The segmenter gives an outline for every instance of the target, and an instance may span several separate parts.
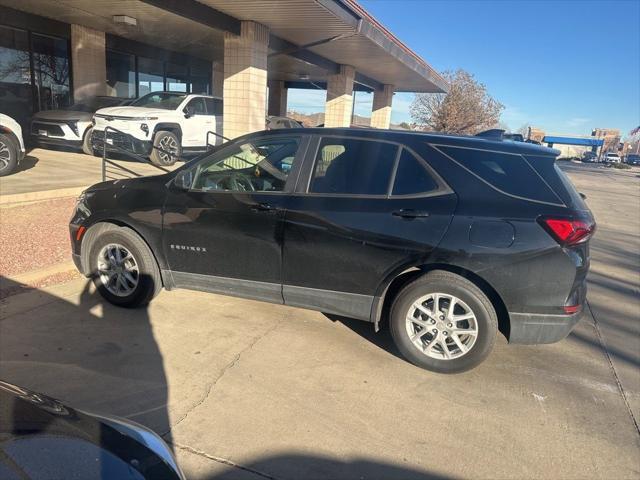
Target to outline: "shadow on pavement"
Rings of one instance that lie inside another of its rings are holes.
[[[27,154],[20,162],[17,167],[14,171],[13,174],[20,172],[28,170],[34,167],[40,161],[37,157]]]
[[[355,480],[364,479],[389,480],[445,480],[454,478],[446,476],[412,468],[385,463],[368,459],[341,460],[332,458],[291,453],[264,458],[238,468],[254,475],[249,477],[240,475],[237,469],[231,469],[217,475],[202,477],[208,480],[230,480],[239,478],[292,479],[330,479],[334,480],[351,479]]]
[[[0,276],[0,287],[4,292],[27,292],[6,298],[0,304],[0,379],[59,399],[70,406],[91,412],[125,417],[147,426],[160,433],[169,430],[169,419],[167,409],[168,388],[162,357],[156,342],[146,308],[126,309],[113,306],[104,300],[88,280],[80,295],[78,304]],[[8,311],[9,302],[18,304],[16,311]]]

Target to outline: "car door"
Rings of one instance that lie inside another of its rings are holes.
[[[282,226],[284,211],[295,178],[298,174],[299,157],[305,150],[308,139],[300,135],[270,135],[257,138],[251,142],[232,143],[180,171],[169,187],[163,215],[163,247],[175,286],[244,296],[281,303],[281,272]]]
[[[182,135],[182,147],[188,149],[205,150],[206,142],[207,131],[215,127],[213,124],[213,118],[207,114],[204,97],[195,97],[190,100],[184,108],[184,112],[185,118],[181,121]]]
[[[430,166],[409,148],[392,142],[353,137],[325,136],[316,140],[308,151],[314,153],[307,160],[298,186],[288,205],[285,217],[283,258],[283,295],[286,304],[308,307],[360,319],[369,319],[375,297],[380,295],[385,280],[407,268],[424,263],[445,232],[455,208],[456,196]]]

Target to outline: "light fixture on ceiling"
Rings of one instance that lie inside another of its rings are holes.
[[[310,79],[310,76],[307,74],[299,74],[299,79],[303,81],[306,81]]]
[[[137,26],[137,20],[136,18],[125,15],[113,15],[112,19],[114,23],[127,25],[132,26]]]

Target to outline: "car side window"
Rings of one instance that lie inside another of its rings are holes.
[[[222,150],[216,152],[199,162],[195,170],[195,175],[191,190],[212,191],[276,192],[283,191],[301,140],[295,136],[287,138],[263,139],[250,143],[234,144]]]
[[[222,107],[223,103],[221,99],[208,98],[204,98],[208,115],[222,115],[223,111]]]
[[[451,147],[438,147],[443,152],[456,162],[493,187],[505,193],[533,200],[559,204],[563,203],[539,175],[528,163],[523,156],[490,151]]]
[[[400,156],[393,187],[392,195],[407,195],[427,193],[438,189],[438,184],[428,172],[425,166],[415,155],[405,148],[403,148]]]
[[[203,98],[199,97],[193,99],[187,104],[186,108],[190,115],[206,115],[206,110]]]
[[[309,187],[309,193],[365,195],[387,195],[391,177],[397,156],[398,146],[390,143],[360,139],[323,137],[320,142]]]

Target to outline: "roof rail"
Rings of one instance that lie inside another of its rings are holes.
[[[503,135],[505,131],[506,130],[500,129],[491,129],[480,132],[474,136],[493,140],[503,140]]]

